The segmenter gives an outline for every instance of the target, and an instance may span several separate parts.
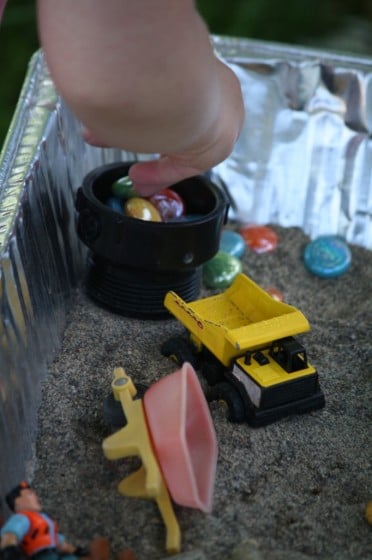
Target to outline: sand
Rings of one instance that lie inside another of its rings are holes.
[[[372,557],[372,526],[365,521],[364,512],[368,501],[372,499],[371,392],[372,370],[372,253],[363,248],[352,246],[353,263],[350,271],[338,279],[324,280],[311,275],[303,266],[301,256],[308,238],[301,230],[276,228],[280,238],[280,245],[274,253],[258,255],[248,251],[244,257],[244,271],[263,287],[274,286],[281,290],[287,302],[299,308],[310,321],[311,331],[301,337],[311,362],[317,367],[326,401],[325,409],[304,415],[288,417],[266,427],[255,429],[246,424],[229,424],[223,403],[211,403],[210,408],[218,439],[219,452],[213,511],[208,516],[196,510],[174,506],[182,532],[182,551],[200,550],[210,560],[237,558],[279,560],[331,559],[344,560],[366,560]],[[102,441],[110,432],[103,419],[101,402],[109,392],[113,368],[122,365],[135,381],[151,383],[176,369],[173,362],[163,357],[159,349],[161,342],[173,334],[182,333],[182,327],[173,319],[161,321],[127,319],[100,308],[88,299],[82,288],[74,296],[69,313],[61,351],[50,367],[43,388],[42,406],[39,413],[36,470],[33,482],[43,501],[46,510],[58,520],[61,530],[73,543],[86,544],[95,536],[103,535],[109,538],[113,553],[124,547],[131,547],[141,560],[166,558],[164,526],[155,502],[120,496],[115,488],[120,480],[139,465],[136,457],[109,463],[102,454]]]

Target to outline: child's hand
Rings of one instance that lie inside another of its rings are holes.
[[[244,111],[241,90],[237,78],[229,68],[221,63],[221,76],[222,86],[221,107],[215,122],[197,142],[182,152],[163,155],[158,160],[138,163],[131,167],[129,173],[137,191],[146,196],[150,195],[181,180],[200,174],[210,169],[228,157],[232,151],[240,132],[244,116]]]
[[[200,16],[193,0],[135,0],[107,0],[103,3],[99,0],[38,0],[39,33],[47,64],[57,89],[74,114],[90,130],[84,133],[85,140],[94,145],[117,147],[129,152],[145,154],[160,154],[160,160],[135,164],[129,170],[136,189],[143,195],[151,194],[188,177],[203,173],[224,160],[231,152],[239,134],[243,119],[243,101],[239,82],[235,74],[215,56],[206,25]]]
[[[221,101],[221,109],[214,124],[203,136],[199,141],[183,152],[163,155],[157,159],[150,161],[137,163],[132,166],[129,173],[137,191],[144,196],[148,196],[187,178],[203,173],[219,163],[229,156],[239,135],[244,116],[243,102],[239,83],[237,78],[227,66],[221,63],[220,68],[223,95]],[[97,147],[110,147],[97,137],[88,129],[84,129],[83,136],[86,142]]]

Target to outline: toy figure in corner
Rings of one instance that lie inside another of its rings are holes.
[[[36,493],[27,482],[23,481],[10,491],[5,498],[10,509],[14,512],[1,528],[1,545],[2,560],[21,560],[29,556],[37,560],[58,560],[62,555],[65,560],[74,560],[78,557],[89,556],[89,551],[80,547],[76,547],[67,542],[63,535],[59,533],[56,522],[42,511],[40,502]]]

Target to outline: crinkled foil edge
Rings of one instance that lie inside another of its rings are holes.
[[[42,52],[38,50],[31,59],[17,107],[5,141],[0,160],[0,299],[1,303],[0,384],[0,495],[4,495],[13,485],[26,476],[31,479],[34,466],[34,445],[37,426],[37,413],[41,397],[41,387],[48,365],[59,350],[70,296],[83,277],[85,251],[75,235],[74,195],[86,173],[96,166],[131,157],[121,150],[92,148],[83,142],[79,124],[59,99],[49,75]]]
[[[331,53],[318,50],[237,38],[213,37],[213,44],[217,54],[227,62],[237,75],[241,83],[246,112],[242,132],[231,156],[214,169],[213,177],[227,193],[231,203],[229,217],[239,223],[277,224],[285,227],[299,227],[312,238],[329,234],[339,235],[351,243],[372,249],[372,183],[371,164],[372,142],[372,58]]]

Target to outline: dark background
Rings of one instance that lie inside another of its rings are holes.
[[[283,2],[276,0],[234,0],[230,3],[223,0],[198,0],[197,4],[212,33],[302,45],[357,54],[372,55],[372,0],[287,0]],[[0,57],[1,77],[0,100],[0,146],[2,145],[18,98],[30,57],[38,47],[34,3],[29,0],[9,0],[0,29]]]

